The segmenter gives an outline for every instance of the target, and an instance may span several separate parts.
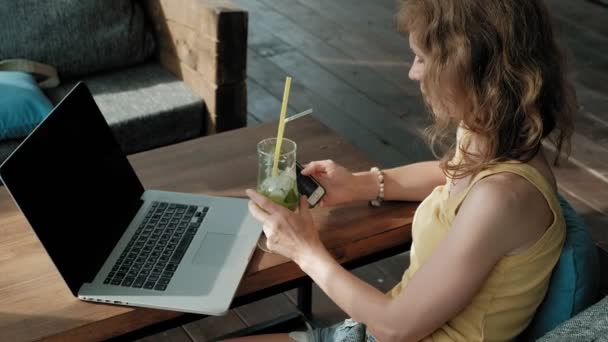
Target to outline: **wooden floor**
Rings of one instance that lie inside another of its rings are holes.
[[[313,107],[316,118],[335,130],[386,167],[433,158],[422,138],[422,131],[429,121],[420,97],[418,85],[407,79],[407,73],[413,56],[408,47],[407,39],[395,31],[395,0],[234,0],[249,12],[248,91],[249,125],[278,119],[285,76],[293,76],[288,112],[293,113]],[[595,239],[608,250],[608,8],[585,0],[545,0],[553,12],[560,40],[570,58],[572,73],[580,103],[571,161],[556,170],[561,190],[585,218]],[[227,316],[209,318],[149,337],[143,341],[208,341],[230,332],[294,310],[294,293],[289,292],[231,311]],[[385,291],[396,283],[407,265],[407,256],[401,255],[354,271],[357,275]],[[314,313],[319,322],[329,324],[344,318],[344,314],[316,288],[314,292]],[[603,260],[607,268],[608,260]]]

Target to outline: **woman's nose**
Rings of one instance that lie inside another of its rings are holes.
[[[415,61],[414,62],[410,68],[408,75],[409,78],[414,81],[420,81],[422,73],[420,64]]]

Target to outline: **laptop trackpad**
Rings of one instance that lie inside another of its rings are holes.
[[[193,263],[219,267],[224,264],[234,244],[235,236],[233,235],[210,232],[208,232],[201,243],[199,248],[194,257]]]

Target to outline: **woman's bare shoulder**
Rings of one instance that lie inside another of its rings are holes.
[[[502,222],[492,227],[487,229],[496,229],[495,233],[503,235],[508,246],[509,254],[516,254],[532,244],[542,236],[553,220],[553,214],[545,197],[537,187],[525,178],[513,173],[505,172],[491,175],[481,180],[473,186],[468,196],[471,200],[484,205],[491,211],[489,215],[495,216],[496,222]]]

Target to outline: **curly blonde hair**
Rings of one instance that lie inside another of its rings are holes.
[[[461,178],[478,172],[494,164],[509,160],[526,162],[533,158],[541,147],[541,139],[548,138],[556,148],[555,165],[562,153],[568,156],[573,128],[572,116],[577,107],[574,89],[566,77],[564,60],[555,40],[548,10],[541,0],[402,0],[397,19],[400,30],[411,34],[414,41],[424,54],[426,71],[422,81],[422,89],[428,106],[450,108],[450,116],[435,115],[434,125],[430,129],[431,144],[435,145],[452,133],[456,123],[462,125],[477,137],[483,150],[472,152],[454,145],[443,155],[441,166],[445,173],[455,178]],[[463,161],[457,164],[449,163],[457,148],[461,149]]]

